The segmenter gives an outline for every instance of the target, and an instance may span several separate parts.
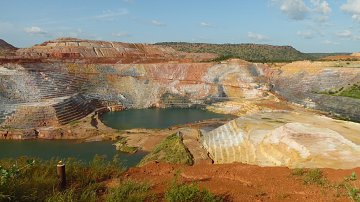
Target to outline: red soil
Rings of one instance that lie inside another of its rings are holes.
[[[225,196],[227,201],[349,201],[346,190],[317,185],[306,185],[301,177],[296,176],[292,174],[292,170],[282,167],[262,167],[242,164],[238,163],[221,165],[202,165],[188,166],[159,163],[151,163],[139,168],[130,168],[123,177],[138,181],[149,182],[152,186],[152,190],[157,196],[162,197],[165,189],[166,189],[178,173],[179,175],[178,181],[190,183],[195,181],[199,186],[209,189],[213,194]],[[326,178],[334,185],[343,181],[344,177],[351,175],[352,172],[360,173],[360,168],[349,170],[321,169]],[[357,179],[355,186],[360,187],[360,183]]]

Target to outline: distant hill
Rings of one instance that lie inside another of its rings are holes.
[[[1,39],[0,40],[0,55],[7,54],[7,53],[11,53],[17,49],[17,48],[13,46],[5,41]]]
[[[238,58],[252,62],[286,62],[302,60],[312,60],[317,58],[309,54],[303,53],[290,46],[279,46],[256,44],[215,44],[197,43],[175,42],[162,42],[154,44],[157,45],[171,47],[178,51],[188,52],[203,53],[214,53],[218,55],[217,61],[225,60],[231,58]]]
[[[17,48],[12,45],[1,39],[0,40],[0,50],[16,50]]]

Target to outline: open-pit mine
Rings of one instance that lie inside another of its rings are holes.
[[[231,59],[219,62],[213,62],[217,55],[209,53],[191,53],[181,52],[164,45],[131,44],[115,42],[93,41],[70,38],[61,38],[28,48],[18,49],[4,48],[8,54],[2,54],[0,61],[0,115],[2,139],[81,139],[92,140],[117,138],[122,133],[102,124],[102,116],[110,111],[116,111],[155,108],[193,108],[221,114],[233,115],[226,118],[189,123],[170,127],[168,134],[163,134],[162,139],[174,131],[181,135],[184,141],[190,139],[189,149],[196,162],[207,159],[217,164],[238,162],[262,166],[284,166],[294,168],[300,167],[349,168],[360,167],[360,123],[360,99],[355,96],[344,96],[339,92],[356,87],[360,84],[360,62],[328,61],[301,61],[289,63],[252,63],[237,59]],[[124,132],[131,145],[131,133],[141,134],[146,132]],[[132,142],[141,149],[140,139]],[[144,134],[144,138],[151,139],[151,134]]]

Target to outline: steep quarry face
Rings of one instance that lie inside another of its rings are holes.
[[[251,116],[241,117],[226,124],[208,133],[203,133],[202,143],[215,163],[226,163],[239,162],[263,166],[285,166],[293,168],[298,167],[319,168],[319,167],[348,169],[360,166],[360,124],[336,120],[306,112],[270,112],[266,113],[261,113]]]
[[[360,166],[360,124],[338,120],[318,115],[321,113],[303,107],[316,109],[351,120],[360,121],[360,74],[360,62],[300,62],[278,65],[255,64],[240,60],[229,60],[217,63],[213,62],[198,62],[213,58],[215,55],[184,53],[161,46],[94,41],[67,38],[48,42],[26,49],[18,49],[14,55],[0,56],[0,121],[2,129],[15,128],[34,131],[34,129],[55,130],[65,125],[82,119],[98,109],[111,106],[131,108],[168,107],[185,107],[200,106],[216,112],[234,114],[240,117],[212,131],[203,133],[202,143],[215,163],[224,163],[239,162],[265,166],[352,168]]]
[[[108,105],[121,105],[128,108],[169,107],[190,107],[196,105],[206,105],[216,102],[237,99],[266,99],[270,95],[265,93],[268,89],[264,73],[268,67],[264,65],[257,65],[235,60],[223,64],[207,63],[167,63],[145,64],[123,64],[107,65],[101,64],[45,63],[25,64],[21,65],[9,64],[1,65],[1,85],[3,89],[1,103],[4,109],[12,109],[2,113],[5,126],[27,128],[49,126],[60,124],[65,124],[83,117],[95,110],[97,103]],[[31,117],[28,121],[23,119],[24,115]],[[22,80],[17,79],[19,74]]]
[[[331,93],[333,91],[335,92],[356,85],[360,83],[360,62],[296,62],[279,67],[271,77],[272,90],[284,97],[288,101],[305,106],[306,107],[317,109],[348,119],[359,122],[360,120],[360,99],[355,97],[341,96],[337,96]]]

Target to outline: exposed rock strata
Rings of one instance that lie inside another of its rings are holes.
[[[20,49],[16,51],[16,55],[5,59],[20,59],[55,60],[69,60],[87,63],[108,63],[112,64],[117,63],[150,63],[175,61],[186,62],[206,61],[215,58],[216,54],[198,53],[190,53],[178,52],[171,48],[167,47],[162,47],[145,44],[133,44],[117,42],[94,41],[71,38],[59,38],[59,39],[42,43],[29,48]]]
[[[93,111],[111,106],[122,108],[177,107],[203,106],[213,111],[243,116],[213,131],[204,133],[203,144],[216,163],[240,162],[268,166],[352,168],[359,165],[360,124],[336,120],[320,116],[316,112],[298,107],[303,106],[320,110],[353,120],[360,121],[360,99],[327,95],[319,93],[360,82],[360,62],[299,62],[288,64],[255,64],[240,60],[230,60],[218,63],[206,62],[197,62],[211,59],[215,55],[207,54],[189,54],[175,51],[170,48],[140,44],[131,44],[83,40],[67,38],[48,42],[26,49],[18,49],[14,55],[0,56],[0,122],[4,132],[18,128],[14,133],[20,138],[34,136],[44,138],[73,138],[103,135],[88,122]],[[195,153],[199,152],[198,159],[204,159],[203,151],[196,150],[196,138],[189,136],[188,143]],[[88,123],[75,127],[81,119]],[[110,134],[116,132],[109,129]]]
[[[266,66],[253,64],[235,60],[220,64],[212,63],[185,63],[181,64],[173,63],[100,65],[48,63],[24,64],[20,65],[8,64],[1,66],[1,81],[0,86],[2,90],[0,104],[7,108],[12,107],[15,114],[4,113],[9,121],[16,117],[16,109],[29,105],[40,108],[45,107],[54,107],[59,124],[65,124],[83,117],[92,112],[95,108],[94,103],[105,103],[105,105],[121,105],[128,108],[146,108],[154,106],[163,107],[169,106],[182,107],[187,107],[195,105],[202,105],[225,100],[239,100],[266,99],[271,98],[271,93],[268,92],[269,88],[265,78]],[[39,127],[30,122],[27,127]],[[35,113],[33,119],[44,115]],[[17,124],[10,124],[11,127],[17,127]],[[4,124],[13,123],[8,121]],[[18,79],[20,74],[22,80]]]
[[[226,163],[239,162],[263,166],[311,167],[341,168],[346,169],[360,166],[360,124],[341,121],[305,112],[300,113],[283,111],[285,112],[277,112],[261,113],[250,116],[241,117],[226,124],[210,132],[203,134],[203,145],[208,151],[211,158],[217,163]]]
[[[270,81],[272,85],[272,90],[280,95],[290,102],[296,103],[306,107],[313,108],[331,113],[338,116],[360,122],[360,99],[320,94],[320,93],[334,89],[339,89],[358,83],[360,80],[360,62],[354,62],[350,63],[344,62],[295,62],[279,67],[271,76]]]

